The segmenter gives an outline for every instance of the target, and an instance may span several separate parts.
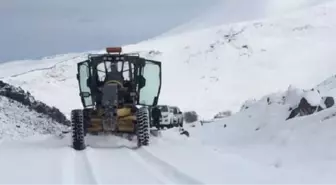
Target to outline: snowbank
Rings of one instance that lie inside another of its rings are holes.
[[[0,139],[20,139],[32,136],[50,134],[55,134],[57,135],[62,133],[62,131],[67,129],[67,127],[53,120],[44,114],[38,113],[32,110],[27,106],[23,105],[20,103],[3,96],[0,96]]]
[[[25,138],[30,136],[48,134],[54,134],[58,135],[70,125],[70,121],[66,119],[65,115],[61,113],[58,109],[54,107],[50,107],[42,102],[36,100],[30,93],[6,83],[0,81],[0,139],[18,139]]]
[[[45,115],[49,117],[58,123],[70,126],[70,122],[62,112],[58,109],[54,107],[51,107],[40,101],[37,101],[30,93],[25,91],[21,88],[19,87],[15,87],[9,84],[5,83],[0,80],[0,96],[4,96],[10,99],[18,102],[28,107],[29,109]]]
[[[336,172],[336,145],[335,141],[336,135],[335,129],[336,113],[336,107],[335,105],[321,111],[309,115],[286,120],[290,112],[288,108],[297,106],[301,99],[305,97],[313,97],[315,107],[325,102],[317,102],[317,98],[331,93],[326,91],[318,95],[316,90],[312,91],[308,90],[304,91],[294,87],[290,87],[288,91],[270,94],[253,103],[249,101],[240,112],[221,120],[208,123],[194,127],[186,127],[190,133],[191,139],[198,140],[202,144],[213,148],[217,151],[226,155],[232,154],[257,163],[264,167],[271,167],[269,173],[271,174],[275,173],[285,178],[275,180],[275,177],[272,182],[283,183],[335,183],[336,179],[334,175]],[[311,92],[315,96],[305,96]],[[319,84],[319,89],[326,88]]]

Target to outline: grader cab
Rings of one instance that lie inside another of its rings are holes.
[[[136,136],[138,147],[149,144],[150,115],[147,107],[157,105],[161,87],[161,62],[150,60],[143,58],[136,54],[122,54],[122,48],[119,47],[115,48],[106,48],[107,53],[89,55],[88,59],[77,64],[78,71],[77,78],[79,84],[80,98],[84,109],[76,109],[71,111],[72,131],[72,145],[75,150],[82,150],[86,148],[85,138],[87,134],[97,134],[101,133],[108,134],[117,135],[117,133],[128,134],[132,136]]]

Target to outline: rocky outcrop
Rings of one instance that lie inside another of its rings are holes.
[[[292,108],[289,109],[290,113],[286,120],[291,119],[298,116],[303,116],[310,115],[316,112],[318,112],[331,107],[334,106],[334,98],[332,97],[321,97],[318,90],[312,89],[310,90],[305,92],[304,96],[300,99],[300,101],[296,107],[294,108],[290,107]]]

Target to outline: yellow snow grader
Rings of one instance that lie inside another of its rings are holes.
[[[76,109],[71,111],[72,131],[72,145],[75,150],[84,150],[86,147],[85,138],[87,134],[93,134],[95,135],[100,133],[113,135],[124,134],[131,136],[136,136],[138,147],[149,144],[150,133],[150,117],[148,107],[157,105],[161,87],[161,62],[146,59],[141,57],[137,54],[127,53],[129,54],[122,54],[122,47],[111,47],[106,49],[106,53],[102,54],[89,54],[88,59],[77,64],[77,78],[79,85],[80,97],[84,109]]]

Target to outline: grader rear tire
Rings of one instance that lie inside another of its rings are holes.
[[[84,122],[84,118],[83,111],[79,109],[77,109],[71,111],[72,132],[72,145],[75,150],[83,150],[86,148],[85,141],[84,136],[85,138]]]
[[[150,119],[149,114],[147,108],[140,108],[137,113],[137,130],[138,146],[145,146],[149,145],[150,131]]]

